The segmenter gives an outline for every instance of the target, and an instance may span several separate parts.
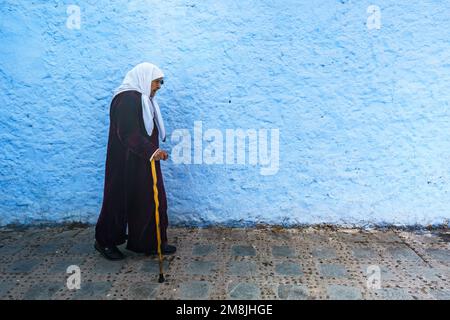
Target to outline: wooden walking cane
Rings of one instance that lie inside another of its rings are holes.
[[[154,202],[155,200],[155,213],[156,227],[158,252],[159,260],[159,268],[160,272],[158,281],[159,283],[163,283],[165,281],[163,273],[163,259],[161,247],[161,238],[159,222],[160,222],[159,211],[158,189],[157,188],[157,177],[155,164],[155,160],[153,159],[152,158],[151,164],[151,168],[153,180]]]

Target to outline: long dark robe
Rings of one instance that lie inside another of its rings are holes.
[[[128,236],[127,249],[135,252],[149,253],[157,248],[155,213],[155,206],[150,158],[159,147],[158,130],[155,122],[151,136],[147,135],[142,116],[142,109],[141,94],[136,91],[126,91],[116,96],[111,103],[110,112],[110,123],[105,172],[104,193],[102,207],[96,226],[96,232],[95,237],[99,244],[106,247],[126,243],[126,228],[128,223]],[[157,176],[161,238],[163,244],[167,243],[167,230],[168,224],[166,195],[159,161],[155,161]]]

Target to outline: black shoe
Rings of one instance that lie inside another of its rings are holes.
[[[102,254],[106,259],[111,260],[123,260],[125,257],[121,251],[115,246],[109,247],[103,247],[99,245],[97,241],[96,240],[94,247],[94,248]]]
[[[171,245],[165,244],[167,245],[163,245],[161,249],[162,249],[162,254],[167,255],[174,254],[176,251],[176,247]],[[158,251],[156,250],[152,250],[148,255],[153,255],[158,254]]]

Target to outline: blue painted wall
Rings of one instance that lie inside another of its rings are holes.
[[[202,121],[203,129],[280,129],[279,169],[274,175],[262,176],[258,165],[219,165],[163,163],[171,224],[206,225],[210,224],[249,225],[256,223],[284,224],[327,223],[365,226],[377,224],[413,225],[442,224],[450,218],[450,121],[449,117],[450,83],[450,34],[448,29],[449,1],[341,1],[325,0],[305,1],[241,0],[207,1],[176,0],[160,1],[46,1],[0,0],[0,224],[75,221],[95,222],[101,206],[111,93],[132,65],[147,60],[159,65],[166,75],[166,83],[158,94],[169,137],[163,146],[170,152],[177,142],[170,139],[173,132],[185,128],[193,135],[194,121]],[[377,5],[381,11],[381,28],[369,29],[367,7]],[[80,6],[80,29],[73,29],[73,17],[68,5]]]

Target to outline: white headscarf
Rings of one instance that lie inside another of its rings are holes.
[[[166,134],[164,124],[158,103],[157,102],[154,97],[150,97],[151,91],[151,81],[164,77],[162,71],[156,66],[150,63],[145,62],[137,65],[127,73],[121,85],[115,90],[113,98],[121,92],[133,90],[141,93],[143,119],[148,136],[152,134],[154,125],[153,120],[156,115],[156,122],[161,140],[165,142]]]

